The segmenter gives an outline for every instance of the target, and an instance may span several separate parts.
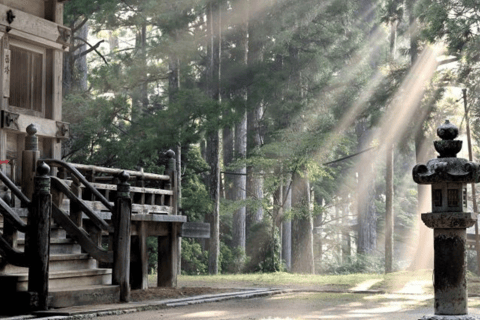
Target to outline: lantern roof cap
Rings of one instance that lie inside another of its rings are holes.
[[[417,164],[413,169],[413,178],[416,183],[423,184],[430,184],[446,182],[471,183],[478,182],[480,173],[478,164],[462,158],[457,158],[457,154],[462,148],[462,140],[454,140],[458,135],[458,128],[447,120],[437,128],[437,135],[443,140],[434,141],[434,146],[439,154],[438,158],[429,160],[426,164]]]

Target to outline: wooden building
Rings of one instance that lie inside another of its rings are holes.
[[[150,236],[158,237],[158,286],[176,286],[179,254],[179,238],[182,234],[197,237],[209,237],[208,225],[192,224],[190,229],[186,228],[186,217],[178,214],[174,153],[167,151],[168,163],[164,175],[68,163],[60,160],[62,140],[69,137],[69,124],[62,122],[62,71],[63,55],[70,41],[70,30],[62,25],[63,0],[0,0],[0,90],[1,94],[0,163],[0,313],[8,311],[43,310],[81,304],[128,301],[130,288],[148,288],[148,261],[146,239]]]

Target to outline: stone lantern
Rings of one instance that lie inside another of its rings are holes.
[[[418,164],[413,169],[413,180],[419,184],[430,184],[432,189],[432,213],[422,213],[422,220],[427,227],[434,229],[434,306],[435,316],[422,319],[445,319],[439,315],[452,316],[447,319],[477,319],[468,315],[466,273],[466,229],[474,225],[477,220],[477,213],[466,212],[466,184],[475,183],[479,180],[479,164],[455,157],[462,147],[462,141],[454,140],[458,134],[458,128],[447,120],[437,130],[437,134],[442,140],[434,142],[435,149],[440,155],[435,159],[431,159],[425,164]]]

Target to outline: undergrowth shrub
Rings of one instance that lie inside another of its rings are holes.
[[[381,274],[385,272],[385,260],[383,255],[375,255],[358,254],[347,257],[346,261],[339,261],[338,259],[334,259],[328,260],[323,262],[324,269],[324,273],[329,274],[342,274],[365,273],[374,273]],[[394,271],[399,269],[398,264],[394,262]]]
[[[252,254],[245,266],[245,272],[271,272],[284,271],[283,263],[280,259],[281,242],[280,235],[276,227],[272,238],[272,227],[270,223],[263,221],[252,226],[250,230],[250,235],[247,244],[247,252],[253,253]]]
[[[243,249],[239,247],[233,248],[229,247],[221,241],[220,251],[219,264],[219,272],[224,273],[236,274],[242,272],[246,263],[247,263],[247,258]]]
[[[182,249],[181,253],[182,261],[181,259],[182,270],[182,274],[191,275],[199,275],[208,273],[208,251],[202,251],[200,244],[193,239],[182,238]]]

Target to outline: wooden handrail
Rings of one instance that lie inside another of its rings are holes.
[[[11,247],[5,239],[0,234],[0,255],[9,263],[16,266],[25,267],[29,267],[29,261],[25,253],[17,250]]]
[[[113,252],[105,250],[99,247],[93,242],[85,231],[77,226],[68,216],[65,212],[59,208],[54,204],[52,204],[52,216],[56,223],[66,230],[67,234],[74,240],[89,254],[95,259],[102,262],[109,263],[113,263]]]
[[[14,228],[22,232],[25,232],[27,228],[27,224],[18,216],[4,200],[0,198],[0,212],[8,222],[12,224]]]
[[[113,228],[100,217],[92,210],[80,199],[71,192],[67,185],[65,185],[59,178],[51,176],[52,186],[62,192],[72,201],[79,205],[81,209],[90,219],[93,224],[100,229],[110,232],[113,232]]]
[[[26,197],[14,183],[0,170],[0,179],[14,194],[17,198],[19,198],[22,203],[26,206],[30,205],[30,200]]]
[[[90,184],[80,172],[73,166],[69,163],[56,159],[43,159],[44,162],[52,166],[59,167],[63,167],[68,170],[77,178],[79,179],[81,183],[101,201],[108,209],[108,210],[112,212],[113,208],[113,207],[109,202],[97,189],[90,185]]]
[[[79,170],[92,171],[112,174],[116,175],[124,171],[130,175],[128,176],[135,176],[135,177],[139,176],[149,180],[159,180],[166,181],[170,179],[169,175],[164,175],[149,173],[145,173],[141,171],[126,170],[113,168],[109,168],[91,165],[78,164],[74,163],[69,163],[74,167]]]

